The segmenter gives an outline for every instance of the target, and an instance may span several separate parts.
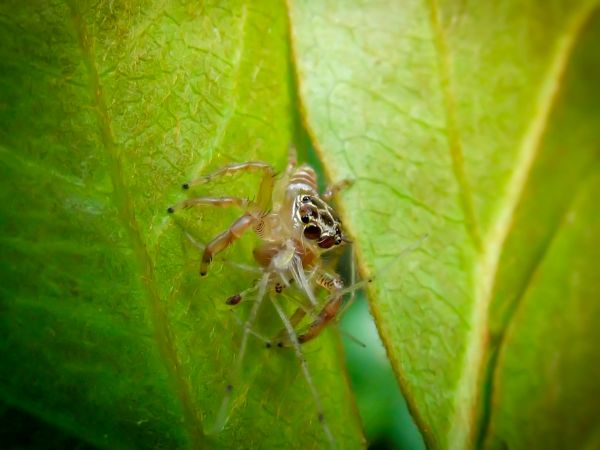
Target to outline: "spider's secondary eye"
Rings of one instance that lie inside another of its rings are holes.
[[[321,234],[321,231],[319,227],[314,225],[310,225],[305,228],[303,233],[306,238],[308,239],[315,240],[319,238]]]
[[[299,212],[302,222],[307,223],[308,223],[310,217],[316,218],[315,219],[319,217],[319,215],[316,208],[312,205],[303,205],[299,208]],[[306,216],[306,221],[305,219]]]
[[[303,203],[307,203],[311,202],[311,200],[310,196],[303,196],[301,200]]]

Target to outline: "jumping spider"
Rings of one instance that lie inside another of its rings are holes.
[[[256,201],[235,197],[201,197],[187,199],[167,209],[170,214],[180,209],[195,206],[211,206],[220,207],[237,206],[245,208],[245,213],[228,228],[205,246],[200,267],[200,276],[205,276],[214,256],[225,249],[252,228],[261,239],[261,244],[254,249],[254,259],[268,276],[267,285],[278,293],[295,281],[299,288],[305,292],[310,302],[310,309],[315,309],[319,306],[311,286],[316,284],[329,292],[328,300],[316,314],[300,306],[289,319],[294,328],[302,321],[307,313],[312,313],[315,319],[296,335],[298,342],[304,343],[316,338],[336,316],[342,306],[344,287],[341,277],[323,267],[321,256],[327,252],[349,242],[343,232],[341,220],[329,203],[335,193],[348,184],[345,180],[327,189],[323,195],[318,194],[316,173],[308,164],[296,166],[295,155],[292,151],[285,174],[276,183],[274,167],[264,162],[247,162],[227,165],[212,173],[181,186],[186,190],[193,186],[206,183],[217,177],[229,175],[239,172],[262,172],[262,179]],[[234,305],[242,300],[243,294],[236,294],[227,300],[227,304]],[[292,342],[278,341],[276,345],[285,346]]]
[[[241,207],[246,211],[231,226],[208,243],[204,249],[200,267],[200,275],[204,277],[214,256],[225,249],[251,228],[260,238],[260,243],[254,250],[254,257],[261,269],[261,277],[255,285],[243,292],[229,297],[225,303],[232,306],[237,305],[250,293],[254,294],[254,303],[246,321],[240,349],[237,355],[233,378],[237,378],[247,346],[247,341],[250,334],[257,336],[265,342],[266,346],[293,347],[301,363],[303,373],[309,385],[319,411],[319,418],[331,444],[335,446],[333,438],[325,420],[320,400],[301,350],[300,345],[317,337],[340,313],[344,295],[355,290],[355,285],[345,289],[341,277],[326,266],[322,255],[349,242],[344,234],[341,220],[329,203],[335,193],[347,185],[347,180],[337,183],[320,195],[317,188],[316,172],[307,163],[297,167],[295,153],[291,148],[288,164],[283,176],[277,179],[275,170],[270,164],[263,162],[248,162],[227,165],[211,173],[181,186],[185,189],[208,182],[218,177],[240,173],[257,172],[262,174],[259,190],[255,201],[237,197],[201,197],[187,199],[167,209],[169,213],[192,206]],[[272,339],[266,339],[252,329],[260,306],[267,293],[284,325],[284,329]],[[307,302],[299,302],[299,306],[289,318],[275,297],[292,284],[306,294]],[[233,387],[230,383],[226,390],[226,397],[219,413],[215,430],[222,429],[227,420],[227,409]],[[315,284],[326,290],[329,295],[320,303],[312,291]],[[303,319],[307,324],[302,326]]]

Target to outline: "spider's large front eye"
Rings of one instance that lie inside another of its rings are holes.
[[[303,233],[306,238],[309,239],[314,240],[318,239],[321,235],[321,231],[319,227],[314,225],[310,225],[305,228]]]

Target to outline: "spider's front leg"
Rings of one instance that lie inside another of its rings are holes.
[[[206,246],[204,250],[200,270],[200,276],[206,275],[208,267],[212,260],[214,255],[224,250],[236,240],[240,238],[249,228],[256,225],[260,220],[260,214],[254,206],[253,211],[247,212],[235,221],[228,229],[217,236],[210,242]],[[248,200],[235,197],[201,197],[197,198],[187,199],[168,208],[168,212],[173,213],[177,210],[194,206],[210,206],[219,207],[240,206],[244,207],[250,204]]]
[[[344,284],[339,275],[322,271],[317,273],[315,282],[321,286],[329,292],[328,300],[324,306],[314,318],[314,319],[307,327],[305,331],[297,335],[298,342],[302,344],[316,338],[324,329],[337,315],[343,303]],[[305,317],[306,313],[305,309],[299,307],[288,321],[295,327]],[[284,336],[285,330],[277,334],[278,346],[288,346],[290,342],[284,342],[278,339]]]
[[[243,233],[256,224],[259,218],[250,213],[246,213],[235,221],[228,229],[217,236],[210,242],[207,244],[202,257],[200,268],[200,276],[205,276],[209,265],[213,259],[214,255],[224,250],[243,235]]]
[[[343,292],[344,284],[338,274],[330,274],[326,272],[320,272],[317,277],[316,282],[330,293],[329,299],[326,303],[317,316],[308,326],[305,332],[298,335],[298,342],[303,343],[310,341],[319,335],[324,329],[337,315],[343,303]]]

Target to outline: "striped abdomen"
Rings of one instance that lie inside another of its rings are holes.
[[[294,171],[290,178],[288,187],[288,191],[297,192],[317,193],[317,177],[315,172],[310,166],[303,164]]]

